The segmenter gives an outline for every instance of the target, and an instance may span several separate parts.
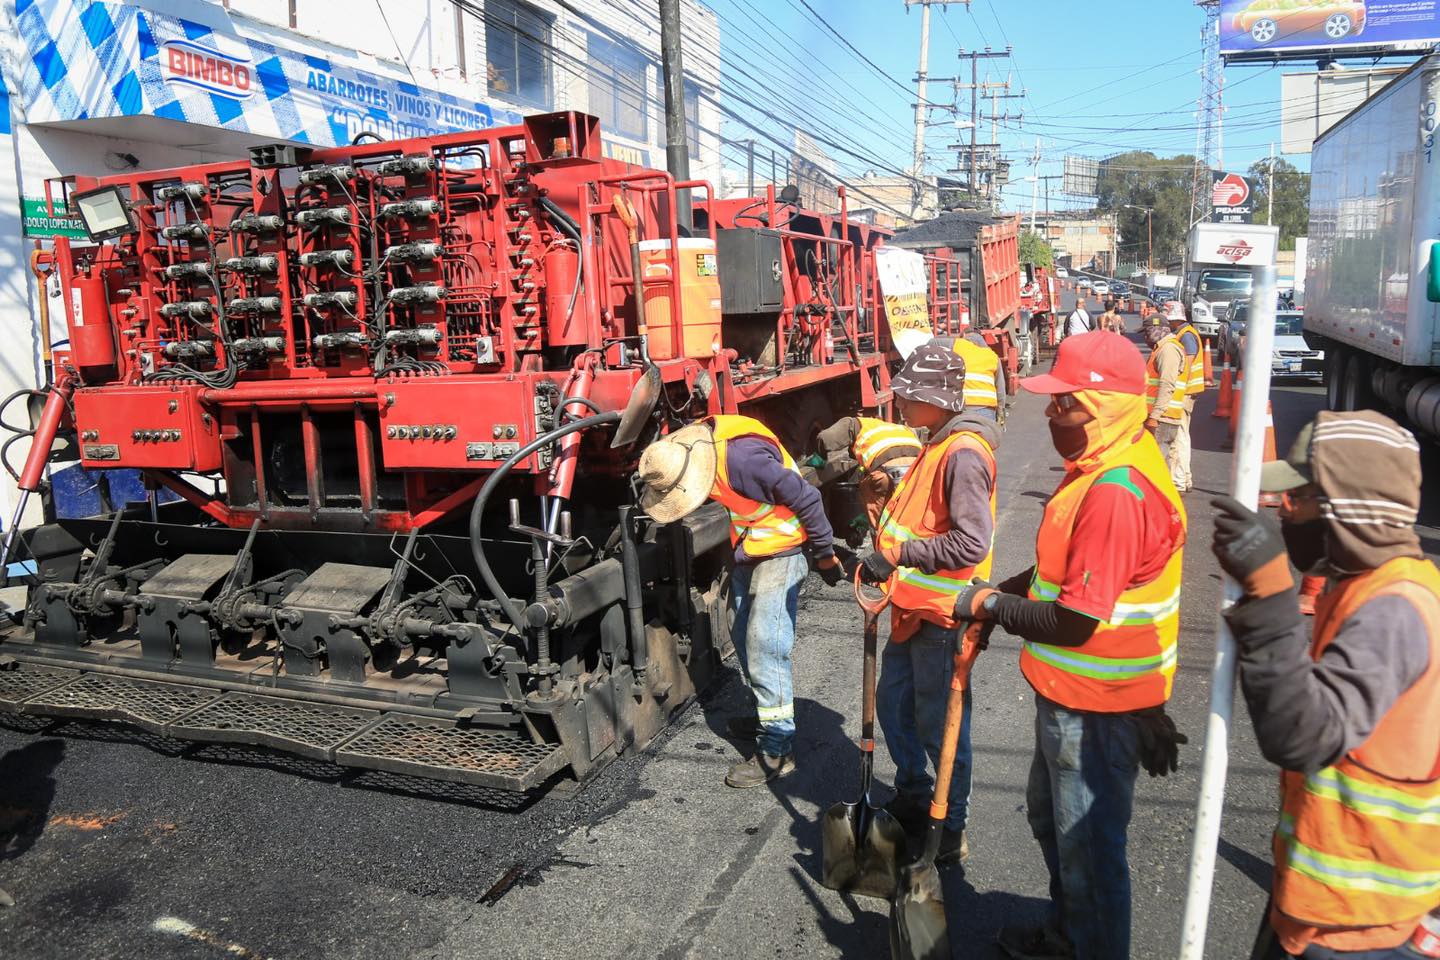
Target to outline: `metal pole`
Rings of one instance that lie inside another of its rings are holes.
[[[1202,762],[1200,795],[1197,804],[1183,922],[1180,960],[1199,960],[1203,958],[1228,764],[1228,736],[1233,714],[1237,647],[1223,616],[1218,618],[1209,710]],[[1234,497],[1252,510],[1257,506],[1270,385],[1270,366],[1275,324],[1275,267],[1257,268],[1243,360],[1247,386],[1241,393],[1238,429],[1232,462],[1231,492]],[[1240,586],[1225,575],[1220,609],[1222,614],[1242,596]]]
[[[1267,225],[1273,225],[1274,170],[1275,154],[1274,143],[1271,141],[1268,171],[1267,204]]]
[[[924,177],[925,160],[924,155],[926,122],[928,118],[927,94],[928,49],[931,11],[929,3],[921,0],[921,34],[919,60],[917,75],[917,100],[915,112],[915,130],[913,150],[913,160],[914,176],[918,182]],[[916,191],[920,190],[917,182]]]
[[[969,167],[970,190],[978,202],[979,196],[977,177],[977,133],[979,116],[978,111],[978,55],[972,55],[970,59],[972,70],[972,79],[970,87],[971,97],[971,129]]]
[[[687,126],[685,113],[684,78],[681,37],[680,0],[659,0],[663,76],[666,124],[666,146],[667,170],[676,181],[690,181]],[[687,229],[693,226],[691,195],[689,189],[676,192],[676,217],[679,225]]]
[[[755,194],[755,158],[754,154],[755,142],[752,138],[746,141],[747,149],[747,196],[753,197]]]
[[[1153,233],[1152,222],[1153,208],[1147,208],[1147,272],[1153,276],[1154,271],[1153,256]]]

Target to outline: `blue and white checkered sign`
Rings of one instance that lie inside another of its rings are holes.
[[[38,123],[92,118],[146,115],[324,146],[346,145],[364,129],[388,139],[400,139],[519,123],[519,114],[421,87],[397,75],[382,74],[331,58],[290,51],[231,30],[227,32],[133,6],[87,0],[16,0],[17,24],[25,60],[18,65],[18,86],[27,122]]]

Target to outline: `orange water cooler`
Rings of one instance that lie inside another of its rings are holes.
[[[715,243],[708,238],[683,238],[678,241],[678,253],[680,309],[678,318],[679,342],[671,325],[670,305],[672,293],[669,240],[646,240],[639,244],[644,286],[644,315],[648,331],[648,350],[652,359],[707,358],[719,353],[721,345],[721,295]]]

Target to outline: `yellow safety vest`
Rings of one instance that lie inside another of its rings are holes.
[[[1206,383],[1204,371],[1204,355],[1205,343],[1198,331],[1192,324],[1188,322],[1173,334],[1178,338],[1187,332],[1194,336],[1197,344],[1197,350],[1193,357],[1189,357],[1188,372],[1185,390],[1186,395],[1197,395],[1203,393],[1206,388]]]
[[[1147,403],[1153,411],[1158,396],[1161,379],[1157,358],[1161,350],[1172,341],[1180,348],[1179,340],[1173,335],[1169,335],[1156,346],[1147,361],[1147,381],[1146,396]],[[1183,415],[1188,379],[1184,364],[1183,347],[1181,347],[1182,359],[1182,370],[1174,385],[1173,392],[1169,400],[1155,415],[1179,420]]]
[[[1318,661],[1345,623],[1369,600],[1380,595],[1398,595],[1411,601],[1426,625],[1430,659],[1426,671],[1386,712],[1367,741],[1329,767],[1311,774],[1283,772],[1281,818],[1273,840],[1275,872],[1272,924],[1283,935],[1292,927],[1346,928],[1329,932],[1322,929],[1313,942],[1340,952],[1381,950],[1404,943],[1420,918],[1440,904],[1440,571],[1426,559],[1396,558],[1371,571],[1340,582],[1318,600],[1311,654]]]
[[[895,453],[913,457],[919,454],[922,445],[917,435],[909,427],[874,418],[859,417],[859,429],[851,450],[864,472],[868,472]]]
[[[997,408],[999,404],[997,385],[997,376],[999,368],[999,358],[993,350],[976,344],[963,337],[955,337],[953,350],[964,359],[966,368],[963,394],[966,407],[980,407]]]
[[[1098,624],[1090,638],[1078,648],[1025,641],[1020,657],[1022,673],[1038,694],[1069,709],[1108,713],[1128,712],[1165,704],[1170,696],[1176,664],[1184,537],[1182,533],[1160,575],[1150,582],[1129,588],[1120,594],[1110,619]],[[1083,501],[1090,488],[1105,475],[1119,468],[1133,467],[1165,497],[1185,525],[1185,511],[1155,439],[1146,432],[1102,467],[1086,473],[1069,473],[1047,505],[1037,536],[1037,560],[1028,595],[1032,601],[1056,602],[1065,577],[1074,525]]]
[[[731,516],[730,536],[732,547],[743,541],[745,556],[761,558],[785,552],[804,543],[806,534],[799,520],[788,507],[760,502],[741,495],[729,483],[727,447],[729,441],[745,437],[758,437],[772,443],[779,451],[785,468],[799,473],[794,460],[772,431],[756,419],[735,415],[719,415],[710,418],[716,447],[717,467],[710,497],[725,506]]]

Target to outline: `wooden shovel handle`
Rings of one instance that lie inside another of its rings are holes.
[[[948,813],[948,798],[963,717],[963,700],[971,669],[981,648],[980,639],[983,623],[969,622],[959,638],[959,647],[955,654],[950,689],[947,702],[940,757],[929,815],[933,821],[943,821]]]
[[[856,602],[865,613],[877,617],[890,604],[890,598],[888,592],[880,591],[879,600],[871,600],[865,595],[863,583],[861,579],[861,565],[857,563],[854,574],[854,590]]]
[[[860,747],[864,753],[874,753],[874,725],[876,713],[876,687],[878,632],[878,614],[871,612],[867,609],[865,613],[864,630],[864,646],[862,680],[862,726]]]

